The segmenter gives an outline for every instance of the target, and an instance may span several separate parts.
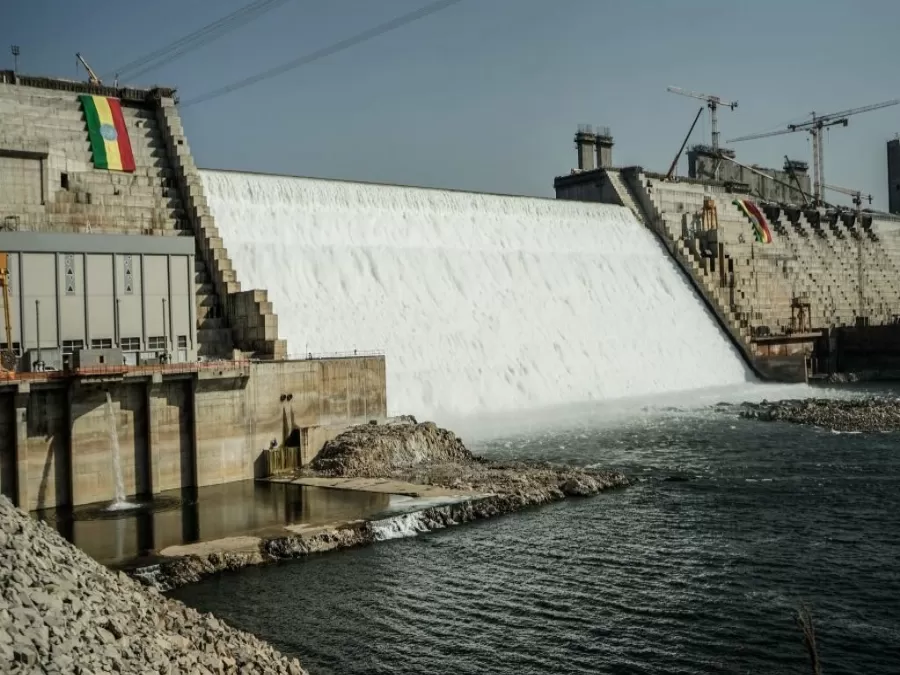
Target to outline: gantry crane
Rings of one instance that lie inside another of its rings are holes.
[[[88,74],[90,83],[98,85],[103,83],[85,60],[80,53],[76,53],[76,58],[79,60],[86,70]]]
[[[807,131],[812,136],[813,151],[814,197],[817,204],[822,202],[824,198],[824,176],[823,129],[837,125],[847,126],[850,122],[847,118],[853,115],[895,105],[900,104],[900,98],[875,104],[819,116],[812,112],[810,120],[797,124],[788,125],[786,129],[770,132],[748,135],[729,140],[729,143],[751,140],[801,131]]]
[[[712,146],[714,157],[714,177],[718,180],[719,156],[719,149],[720,145],[719,141],[718,120],[717,113],[719,106],[724,106],[732,110],[739,106],[737,101],[730,102],[724,101],[719,96],[693,92],[678,87],[668,86],[667,91],[681,95],[705,101],[710,111],[711,126],[712,132]]]

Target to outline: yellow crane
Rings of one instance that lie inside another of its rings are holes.
[[[0,352],[0,376],[15,372],[15,354],[13,349],[12,334],[12,328],[10,306],[9,271],[8,254],[4,252],[0,252],[0,295],[2,295],[4,324],[5,332],[4,334],[6,349]]]
[[[95,73],[92,69],[79,52],[79,53],[76,53],[76,58],[79,60],[86,70],[88,74],[90,83],[98,85],[102,84],[101,80]]]

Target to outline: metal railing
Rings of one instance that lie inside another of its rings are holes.
[[[249,375],[251,362],[246,360],[238,361],[214,361],[145,365],[103,365],[33,372],[17,371],[0,371],[0,380],[9,381],[42,381],[86,377],[130,377],[151,376],[155,374],[185,374],[214,371],[239,371]]]
[[[215,371],[231,371],[238,370],[248,375],[252,363],[268,363],[284,361],[334,360],[356,358],[385,357],[384,350],[355,350],[345,352],[309,353],[288,356],[283,359],[261,358],[242,360],[225,360],[143,365],[100,365],[56,370],[30,371],[0,370],[0,381],[44,381],[86,377],[133,377],[150,376],[154,374],[185,374]]]
[[[352,350],[354,351],[332,352],[309,352],[301,354],[294,354],[286,356],[284,359],[275,359],[268,357],[253,359],[264,362],[268,362],[280,360],[289,361],[298,361],[321,360],[374,357],[381,357],[385,356],[385,350]]]

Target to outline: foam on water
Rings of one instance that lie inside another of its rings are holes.
[[[376,542],[416,536],[421,533],[427,532],[430,528],[424,513],[419,511],[372,522],[371,527]]]
[[[202,175],[210,205],[243,287],[267,289],[292,354],[381,349],[387,354],[389,409],[444,420],[465,415],[653,395],[744,383],[751,379],[747,369],[681,273],[655,239],[625,208],[604,205],[320,180],[206,171]]]

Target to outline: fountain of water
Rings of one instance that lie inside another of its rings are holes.
[[[125,491],[116,423],[111,394],[107,390],[106,395],[106,414],[114,480],[115,491],[114,500],[106,509],[111,511],[133,509],[140,505],[128,501]]]

